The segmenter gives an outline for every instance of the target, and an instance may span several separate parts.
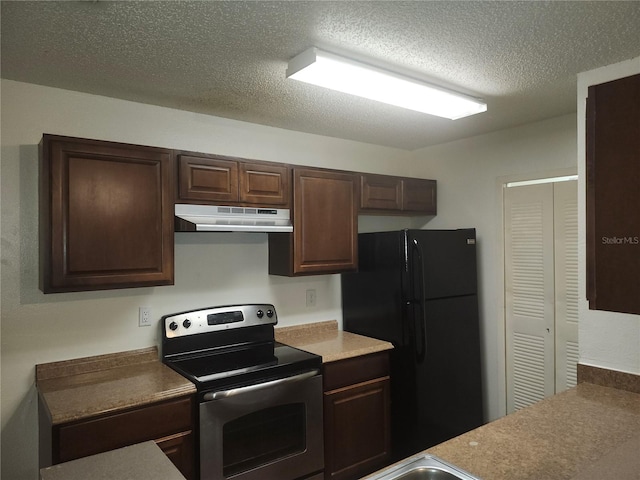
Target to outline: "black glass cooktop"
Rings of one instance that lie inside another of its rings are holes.
[[[260,344],[226,349],[203,355],[192,354],[164,362],[175,370],[193,382],[200,391],[244,385],[292,375],[316,368],[321,368],[322,362],[321,357],[277,342],[267,342]]]

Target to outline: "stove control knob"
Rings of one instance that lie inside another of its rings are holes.
[[[261,319],[264,315],[264,312],[262,310],[258,310],[256,313],[257,317]]]
[[[184,328],[188,328],[190,327],[192,323],[189,319],[185,319],[183,322],[183,324]]]
[[[266,315],[267,313],[267,317],[272,318],[274,314],[274,313],[270,308],[268,311],[267,309]]]
[[[169,324],[169,328],[173,331],[177,330],[178,326],[178,324],[174,321],[173,321]]]

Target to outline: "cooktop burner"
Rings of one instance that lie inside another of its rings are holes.
[[[273,325],[277,324],[277,315],[272,304],[251,305],[213,307],[164,316],[161,321],[162,335],[162,361],[193,382],[200,392],[251,384],[294,375],[305,371],[322,368],[322,357],[274,341]]]

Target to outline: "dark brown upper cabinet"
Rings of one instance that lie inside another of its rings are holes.
[[[437,211],[436,181],[434,180],[400,177],[372,174],[360,174],[360,196],[359,211],[363,214],[400,215],[436,215]]]
[[[202,203],[270,206],[284,208],[290,206],[290,168],[283,164],[253,161],[246,161],[236,158],[185,152],[177,152],[178,172],[178,201],[190,203]]]
[[[235,203],[239,200],[238,187],[238,161],[213,156],[193,155],[181,153],[177,155],[178,160],[179,200],[203,201],[223,203]]]
[[[290,276],[335,273],[357,270],[357,182],[355,174],[330,170],[293,167],[293,215],[294,231],[290,233],[269,233],[269,274]]]
[[[436,215],[437,211],[437,185],[435,180],[411,178],[403,178],[403,212],[411,213],[415,213],[423,215]]]
[[[45,134],[40,145],[40,287],[44,293],[110,289],[174,284],[174,203],[219,204],[273,208],[292,208],[294,232],[269,234],[269,274],[292,276],[339,273],[357,270],[357,214],[436,215],[436,181],[430,180],[357,173],[250,160],[216,155]]]
[[[288,207],[290,204],[290,178],[291,174],[290,167],[285,165],[261,163],[240,162],[240,170],[239,189],[240,201],[252,204],[259,204],[263,205]]]
[[[108,289],[173,284],[174,273],[173,266],[174,243],[173,228],[173,179],[171,166],[172,152],[165,149],[49,135],[44,135],[40,147],[40,287],[44,293]]]
[[[589,87],[587,100],[586,129],[586,179],[587,295],[590,309],[640,314],[640,213],[640,115],[640,74]]]

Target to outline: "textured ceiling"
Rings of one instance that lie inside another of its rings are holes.
[[[289,129],[411,150],[573,112],[576,106],[576,73],[640,56],[640,2],[575,1],[571,2],[347,1],[219,1],[55,2],[1,1],[1,72],[3,78],[108,96]],[[486,99],[487,113],[452,121],[381,104],[285,79],[287,61],[312,45],[398,70]]]

